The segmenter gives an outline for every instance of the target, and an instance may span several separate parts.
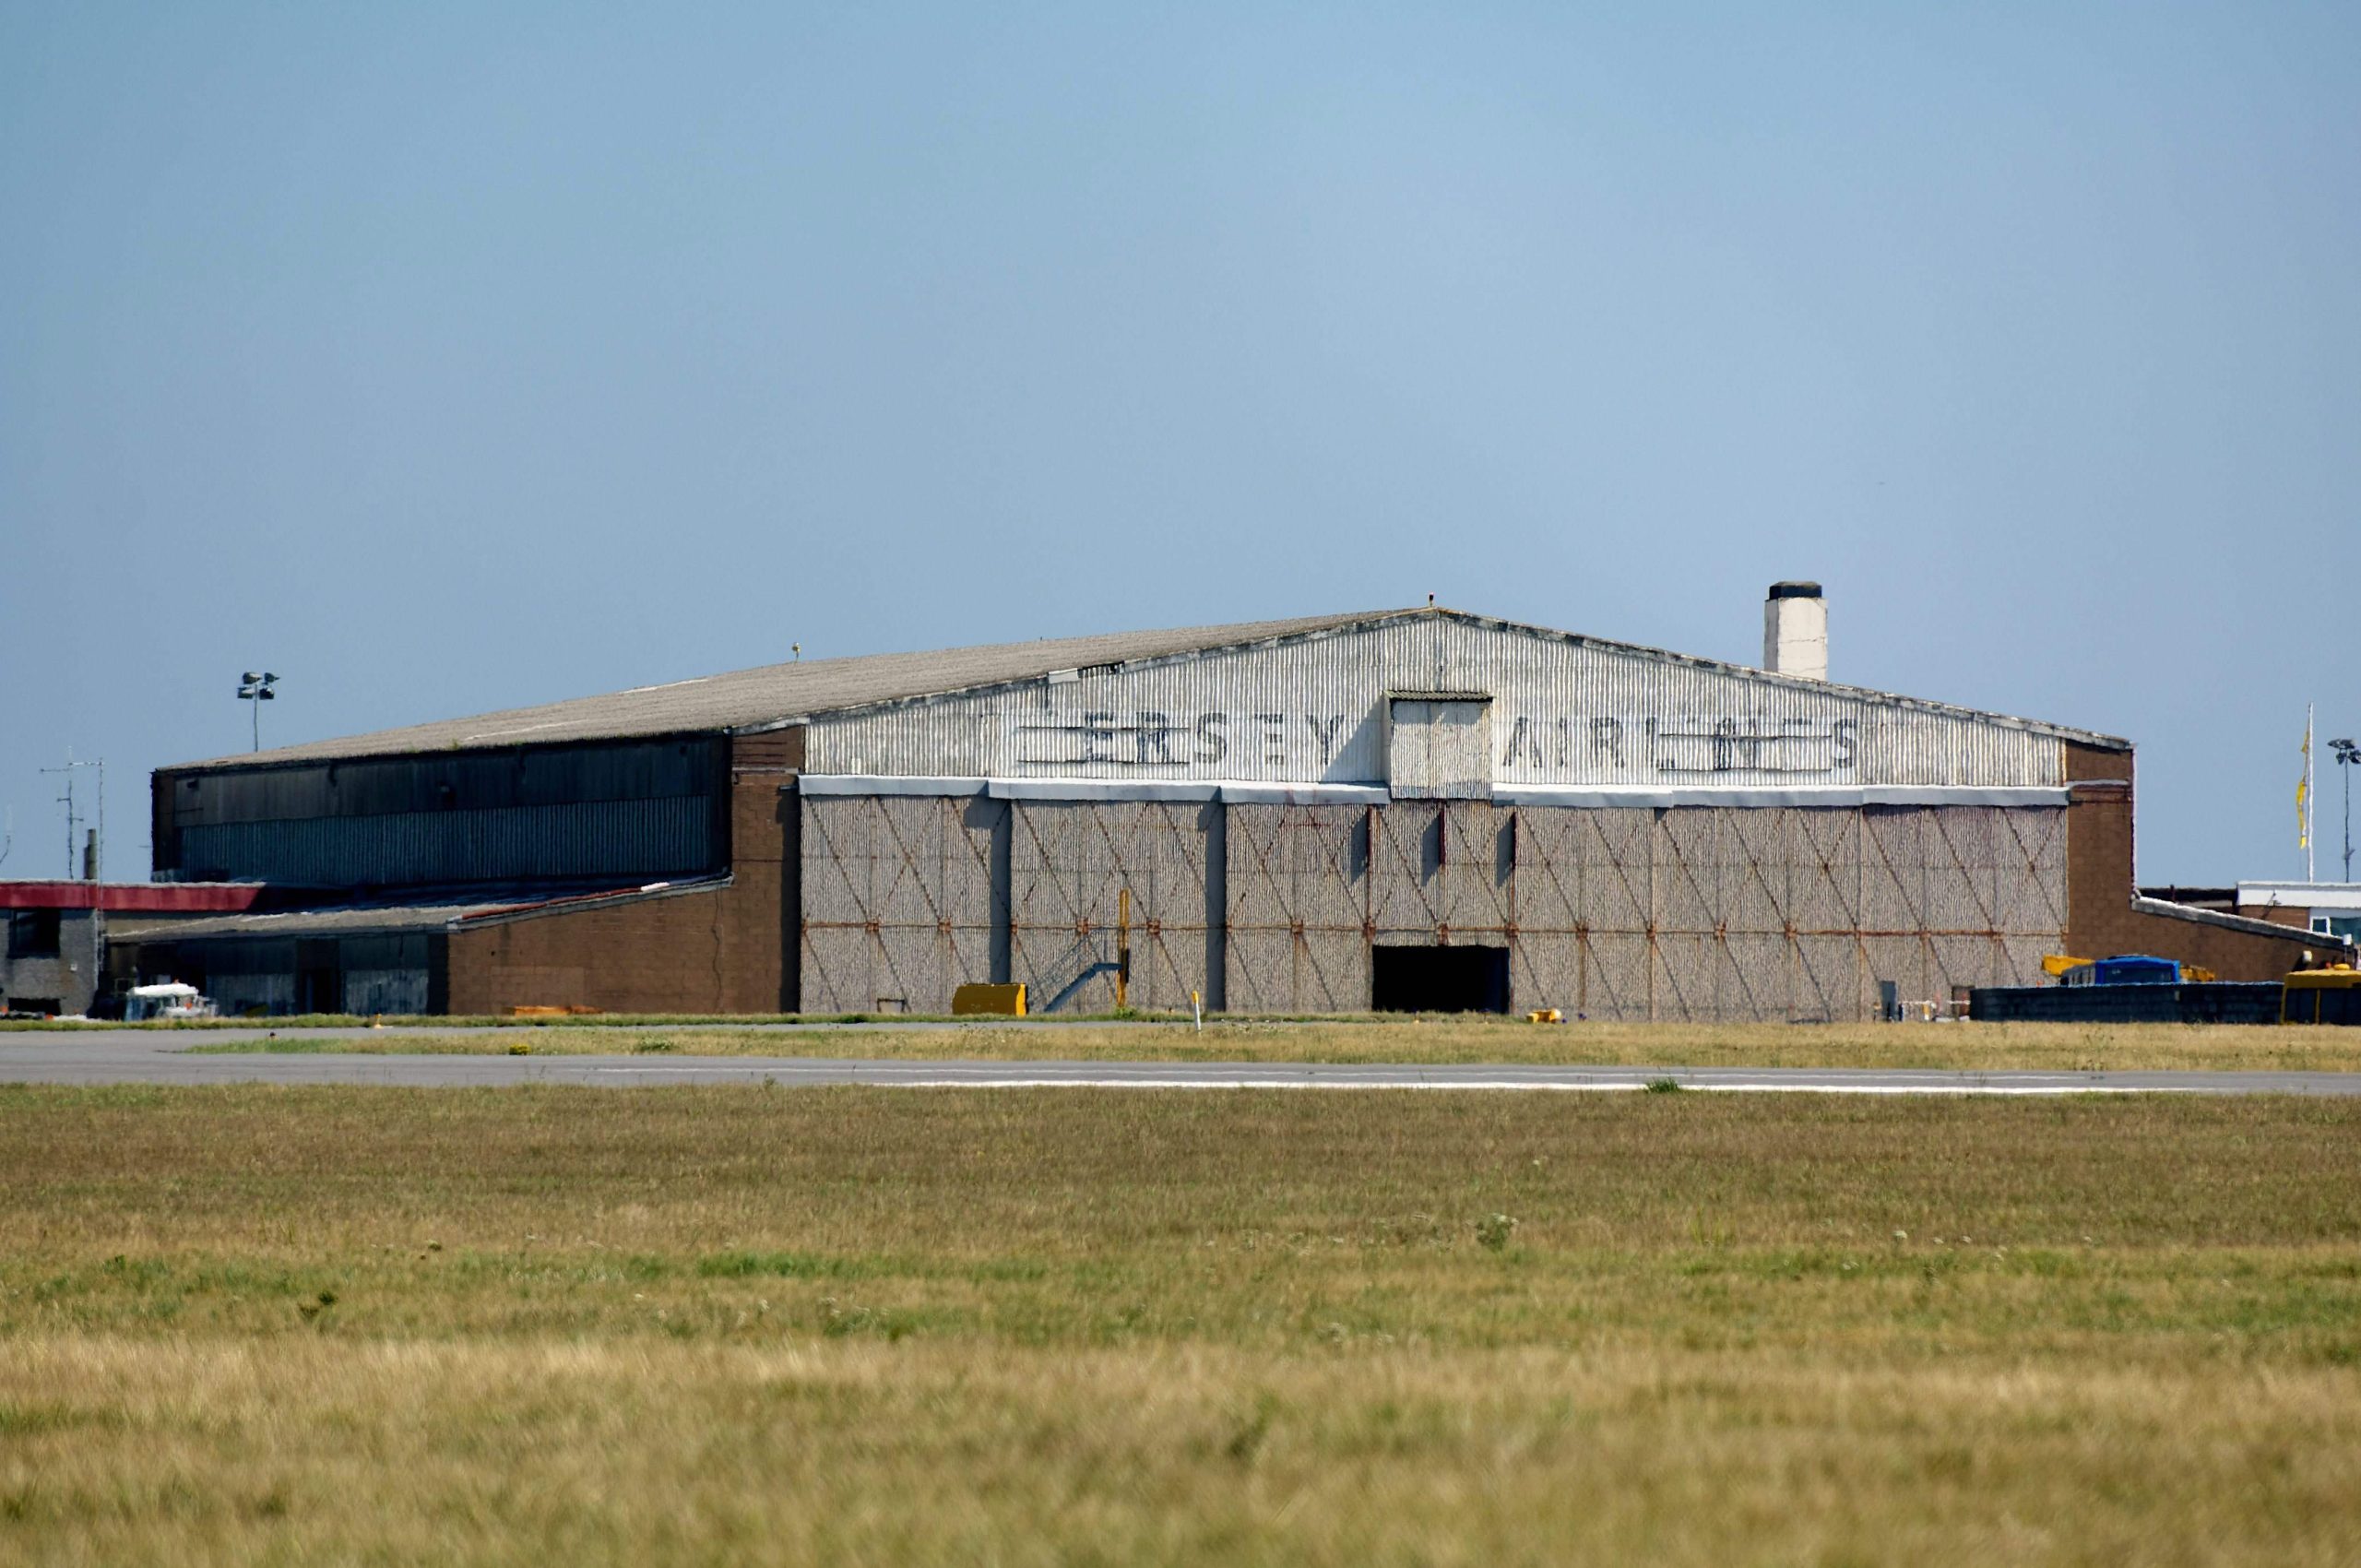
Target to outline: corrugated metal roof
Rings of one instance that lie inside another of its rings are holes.
[[[565,912],[683,894],[717,891],[730,885],[727,876],[697,878],[587,892],[507,892],[469,896],[446,891],[417,897],[361,900],[282,912],[230,914],[178,921],[141,932],[141,940],[174,943],[211,938],[267,938],[315,937],[455,929],[467,924]]]
[[[1429,606],[1289,619],[793,662],[539,706],[177,765],[175,769],[235,768],[408,753],[621,739],[724,730],[760,730],[831,713],[1014,683],[1099,666],[1124,665],[1292,638],[1314,636],[1420,616],[1442,616],[1701,668],[1727,671],[1774,683],[1791,683],[2020,726],[2094,743],[2128,749],[2130,742],[2115,737],[1864,689],[1800,680],[1714,660]]]
[[[1046,676],[1056,671],[1239,645],[1350,626],[1426,610],[1371,612],[1203,627],[1123,633],[919,652],[799,661],[539,706],[177,765],[183,768],[231,767],[436,750],[508,746],[760,727],[836,710]]]
[[[0,881],[0,909],[101,909],[108,912],[166,913],[229,912],[251,909],[257,902],[284,901],[283,891],[256,883],[98,883],[61,880]]]
[[[221,915],[186,921],[142,933],[142,940],[172,943],[227,937],[250,938],[320,937],[412,931],[441,931],[460,919],[504,910],[510,905],[478,901],[342,907],[259,914]]]

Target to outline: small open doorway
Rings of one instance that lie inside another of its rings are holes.
[[[1510,1005],[1509,953],[1505,947],[1473,945],[1382,945],[1372,948],[1372,1008],[1376,1011],[1506,1013]]]
[[[297,942],[294,1008],[298,1014],[334,1014],[343,1011],[342,980],[338,945],[335,940],[301,940]]]

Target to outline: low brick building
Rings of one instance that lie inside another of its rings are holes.
[[[217,884],[111,884],[78,880],[0,881],[0,919],[6,921],[6,948],[0,948],[0,1011],[81,1016],[120,996],[131,983],[139,944],[196,921],[272,908],[275,904],[317,897],[306,890]]]

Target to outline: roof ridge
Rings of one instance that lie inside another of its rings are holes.
[[[1430,617],[1783,686],[2018,728],[2114,749],[2128,749],[2128,741],[2067,726],[1848,684],[1818,681],[1643,645],[1429,604],[1311,616],[863,654],[764,665],[670,682],[174,765],[162,772],[196,772],[297,766],[399,753],[508,751],[537,744],[758,732],[831,714],[870,711],[932,699],[1012,687],[1072,670],[1135,665],[1342,633],[1406,620]]]

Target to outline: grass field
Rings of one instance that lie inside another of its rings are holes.
[[[2352,1563],[2361,1530],[2361,1107],[2279,1099],[1860,1100],[1811,1097],[781,1090],[44,1089],[0,1088],[0,1560],[17,1562],[1542,1562]]]
[[[955,1028],[726,1028],[694,1026],[553,1026],[531,1028],[382,1029],[350,1038],[295,1037],[194,1045],[205,1052],[322,1052],[756,1055],[850,1058],[1460,1063],[1551,1063],[1604,1065],[2021,1068],[2055,1070],[2233,1069],[2361,1071],[2361,1028],[2146,1025],[1630,1025],[1594,1023],[1544,1026],[1491,1017],[1455,1016],[1423,1018],[1219,1022],[1196,1031],[1184,1024],[1096,1023],[1016,1025],[967,1022]]]

